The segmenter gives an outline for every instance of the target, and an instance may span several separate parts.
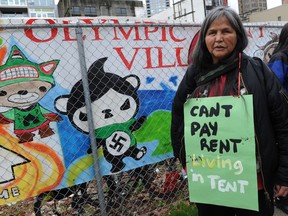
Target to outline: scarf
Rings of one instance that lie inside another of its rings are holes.
[[[236,70],[237,67],[238,69],[238,58],[235,58],[231,63],[223,64],[224,63],[213,65],[211,66],[200,70],[202,71],[196,74],[198,75],[195,76],[195,80],[198,86],[205,84],[213,80],[222,75]]]

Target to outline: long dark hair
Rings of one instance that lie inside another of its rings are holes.
[[[208,29],[213,21],[221,17],[226,17],[229,22],[233,28],[236,32],[237,36],[237,43],[235,48],[233,52],[225,61],[230,62],[234,59],[238,57],[238,53],[243,51],[247,47],[248,43],[248,39],[244,27],[238,14],[232,9],[228,7],[218,7],[209,12],[209,13],[204,20],[200,31],[200,35],[192,55],[193,63],[196,67],[200,68],[208,66],[213,64],[212,57],[207,48],[205,41],[205,37]]]
[[[280,34],[279,39],[278,45],[275,48],[273,52],[273,54],[277,53],[281,51],[285,51],[288,52],[288,23],[286,23],[283,27]]]

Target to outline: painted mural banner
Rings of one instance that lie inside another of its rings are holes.
[[[185,126],[185,143],[189,196],[191,202],[204,203],[240,208],[249,209],[258,211],[258,196],[256,166],[254,124],[252,95],[245,95],[240,97],[227,96],[206,98],[188,99],[184,106]]]
[[[187,66],[187,48],[193,35],[192,27],[187,33],[182,26],[151,26],[151,21],[137,20],[125,21],[125,28],[120,25],[122,19],[88,18],[68,18],[66,19],[50,19],[2,20],[0,56],[0,115],[1,179],[0,204],[18,201],[35,196],[45,191],[63,188],[89,181],[95,178],[94,162],[90,144],[87,111],[83,92],[84,88],[82,78],[79,55],[76,26],[82,25],[82,36],[86,62],[95,135],[101,176],[125,171],[148,164],[158,162],[173,156],[170,138],[171,104],[178,83]],[[51,27],[56,24],[62,27]],[[44,24],[43,28],[35,27]],[[94,23],[99,25],[88,26]],[[103,25],[109,24],[110,28]]]
[[[23,200],[46,191],[63,188],[89,181],[95,178],[94,163],[90,144],[87,111],[84,96],[80,60],[77,37],[77,27],[82,29],[81,36],[83,41],[93,116],[95,140],[96,140],[101,176],[133,169],[147,164],[154,163],[173,157],[170,135],[171,107],[175,93],[188,65],[188,50],[191,42],[199,29],[199,25],[184,26],[180,23],[174,22],[161,23],[149,19],[119,18],[96,18],[86,17],[76,18],[68,17],[55,19],[1,19],[0,52],[0,140],[1,158],[0,205]],[[256,52],[261,58],[265,45],[271,38],[270,32],[280,32],[280,28],[269,29],[255,26],[247,28],[251,42],[247,50],[248,55]]]

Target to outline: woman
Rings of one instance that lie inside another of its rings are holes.
[[[287,97],[278,80],[265,64],[259,59],[254,59],[244,54],[243,51],[246,47],[248,43],[248,39],[246,35],[245,30],[237,13],[230,8],[218,7],[210,12],[206,17],[202,25],[198,41],[192,55],[193,62],[188,68],[178,88],[173,102],[172,113],[171,138],[175,157],[181,161],[183,167],[186,167],[185,152],[183,140],[184,128],[183,123],[184,119],[183,106],[188,96],[196,98],[199,97],[208,97],[230,95],[249,94],[253,94],[254,118],[254,124],[256,140],[258,148],[256,157],[257,159],[258,188],[259,212],[255,211],[214,205],[197,203],[198,212],[199,216],[222,215],[228,216],[232,215],[243,216],[272,216],[274,211],[273,200],[274,196],[279,197],[288,195],[288,108]]]
[[[279,79],[282,85],[287,92],[288,90],[288,23],[286,23],[283,27],[282,29],[279,37],[279,41],[273,52],[271,57],[268,63],[268,65],[276,75]],[[277,207],[287,214],[288,214],[288,199],[287,197],[283,199],[279,198],[275,200],[275,203]]]
[[[279,36],[279,41],[273,52],[273,53],[269,61],[268,65],[276,75],[285,89],[288,90],[288,23],[286,23],[283,27]]]

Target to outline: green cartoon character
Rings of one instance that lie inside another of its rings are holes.
[[[59,115],[55,114],[41,106],[38,102],[47,94],[49,90],[55,86],[54,79],[52,75],[56,68],[60,60],[54,60],[38,64],[30,61],[27,58],[19,48],[14,45],[5,64],[0,67],[0,106],[1,106],[7,109],[0,113],[0,123],[5,124],[14,123],[14,132],[19,139],[19,143],[28,142],[33,141],[33,137],[35,136],[34,132],[38,130],[40,138],[44,138],[55,134],[48,124],[52,121],[61,121],[62,119]]]

